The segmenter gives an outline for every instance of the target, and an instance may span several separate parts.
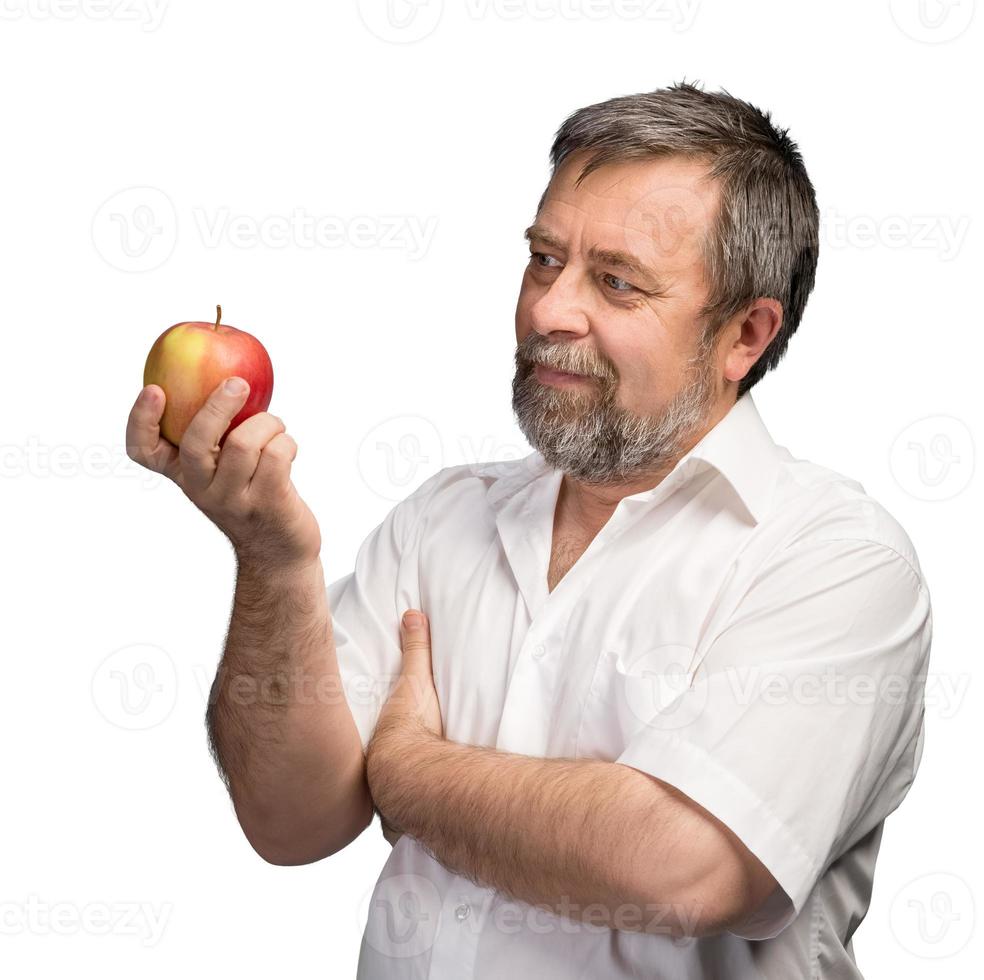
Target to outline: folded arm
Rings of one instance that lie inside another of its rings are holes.
[[[523,901],[575,919],[613,928],[683,937],[714,934],[745,918],[777,887],[775,879],[724,825],[670,785],[626,765],[598,760],[543,759],[451,742],[423,726],[394,715],[376,729],[367,763],[375,805],[388,823],[411,836],[451,871]]]

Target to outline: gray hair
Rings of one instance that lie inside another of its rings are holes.
[[[799,323],[814,283],[819,247],[819,218],[814,189],[796,144],[770,121],[772,115],[723,91],[712,94],[684,81],[664,89],[618,97],[576,110],[559,127],[550,151],[551,179],[567,156],[579,150],[592,151],[575,182],[575,188],[591,172],[610,162],[651,157],[684,156],[708,161],[708,176],[720,182],[720,206],[708,239],[701,244],[710,294],[700,313],[703,323],[702,343],[712,342],[721,326],[758,297],[774,298],[782,305],[783,319],[779,331],[738,386],[739,398],[779,363]],[[539,214],[547,195],[545,190],[536,209]]]

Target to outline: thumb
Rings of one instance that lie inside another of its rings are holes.
[[[400,633],[405,666],[420,667],[426,666],[430,670],[430,643],[429,624],[425,615],[417,610],[407,610],[401,620]]]

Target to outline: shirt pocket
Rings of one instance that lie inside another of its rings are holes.
[[[615,760],[638,733],[648,726],[670,731],[684,727],[694,719],[699,700],[694,683],[695,650],[691,644],[664,642],[642,650],[606,649],[598,659],[592,680],[584,700],[575,746],[575,757]]]

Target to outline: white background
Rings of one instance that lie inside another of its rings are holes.
[[[235,563],[228,542],[177,490],[124,458],[124,426],[152,340],[175,321],[211,318],[219,302],[226,322],[256,334],[270,350],[277,377],[272,407],[299,443],[294,480],[322,524],[326,581],[347,573],[361,541],[395,503],[444,465],[529,453],[511,414],[515,301],[527,252],[522,236],[548,178],[547,148],[562,119],[579,106],[687,78],[758,103],[799,142],[817,191],[824,222],[817,286],[785,361],[753,391],[773,436],[795,454],[855,477],[902,522],[914,542],[932,593],[935,625],[925,753],[913,791],[887,823],[870,912],[856,936],[858,962],[868,980],[979,975],[982,956],[981,721],[979,564],[982,474],[973,459],[984,422],[980,398],[981,320],[980,68],[972,68],[984,28],[971,0],[812,4],[702,0],[684,5],[606,0],[431,0],[324,4],[243,0],[0,0],[0,254],[3,666],[0,721],[4,750],[0,852],[0,969],[6,977],[354,976],[368,895],[389,850],[376,823],[344,852],[309,867],[267,866],[245,841],[206,749],[203,712],[230,615]],[[315,223],[336,236],[313,240]]]

